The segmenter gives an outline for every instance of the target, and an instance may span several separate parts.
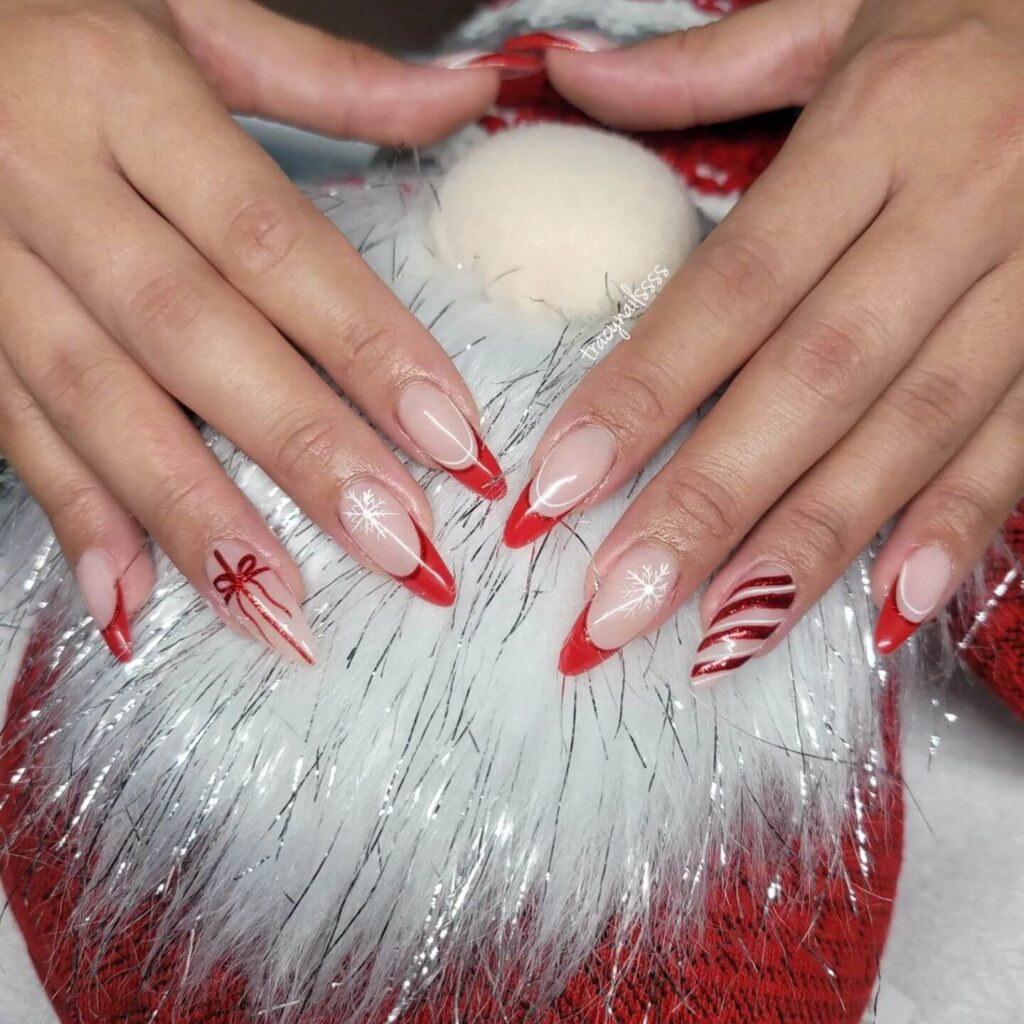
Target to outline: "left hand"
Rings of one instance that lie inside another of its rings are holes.
[[[896,512],[903,516],[875,563],[873,587],[885,604],[875,637],[880,652],[890,653],[945,604],[1024,492],[1024,7],[1019,0],[771,0],[711,26],[607,53],[549,52],[549,76],[564,96],[601,122],[631,130],[678,128],[788,105],[807,105],[781,155],[664,291],[632,335],[587,376],[556,416],[536,452],[532,535],[572,509],[598,502],[628,480],[715,389],[740,370],[722,398],[630,508],[595,555],[594,568],[602,583],[564,647],[561,668],[572,675],[599,663],[634,637],[658,626],[725,560],[701,605],[706,633],[693,670],[694,681],[711,681],[773,648]],[[564,443],[563,455],[545,475],[542,462]]]

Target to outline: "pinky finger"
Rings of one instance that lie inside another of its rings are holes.
[[[6,359],[0,354],[0,450],[46,514],[69,564],[73,567],[87,609],[114,657],[125,663],[133,657],[132,618],[147,599],[154,583],[154,569],[141,529],[57,433],[18,380]]]
[[[878,556],[872,575],[873,591],[882,608],[875,632],[875,646],[882,655],[892,654],[944,606],[981,558],[996,532],[1024,495],[1024,379],[1022,375],[970,441],[906,509],[894,533]]]

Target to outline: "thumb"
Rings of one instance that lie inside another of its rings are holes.
[[[238,113],[253,113],[327,134],[383,144],[429,145],[485,113],[495,101],[500,79],[495,70],[451,70],[405,63],[361,44],[341,40],[275,14],[246,0],[167,0],[181,40],[228,107]]]
[[[670,34],[626,48],[589,53],[550,49],[546,55],[549,79],[560,94],[591,117],[617,128],[632,130],[659,130],[725,121],[773,109],[807,103],[821,83],[854,14],[857,0],[771,0],[704,27]]]

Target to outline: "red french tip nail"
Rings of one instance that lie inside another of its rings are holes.
[[[520,35],[507,40],[503,43],[503,49],[507,52],[513,53],[524,52],[542,52],[548,49],[563,49],[577,51],[589,49],[581,40],[574,37],[553,32],[538,31]]]
[[[477,433],[473,431],[477,447],[476,461],[466,468],[459,470],[447,469],[451,476],[472,491],[489,500],[500,500],[506,496],[508,489],[499,464],[493,454],[487,447]]]
[[[393,577],[411,592],[429,602],[441,606],[450,606],[455,602],[456,588],[453,576],[434,546],[419,526],[415,525],[420,544],[420,564],[413,573],[405,577]]]
[[[507,521],[504,532],[504,542],[507,547],[515,549],[525,546],[548,532],[558,524],[562,517],[548,517],[533,512],[530,503],[531,480],[524,489],[517,501]]]
[[[615,654],[615,650],[603,650],[592,643],[587,630],[587,619],[590,608],[589,601],[580,614],[562,647],[559,659],[559,671],[566,676],[578,675],[600,664]]]
[[[544,64],[542,59],[534,55],[523,53],[488,53],[472,59],[465,64],[467,68],[483,68],[499,70],[503,79],[509,79],[529,76],[543,72]]]
[[[879,653],[886,655],[892,654],[908,640],[920,627],[921,623],[914,623],[903,616],[899,610],[896,600],[897,583],[894,582],[885,601],[876,626],[874,637],[874,644]]]
[[[114,614],[110,623],[100,632],[115,658],[122,663],[129,663],[133,657],[133,644],[129,620],[125,605],[122,587],[118,583],[117,588],[117,599]]]

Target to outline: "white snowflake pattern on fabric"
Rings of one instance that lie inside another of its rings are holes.
[[[627,574],[628,582],[622,594],[625,599],[624,607],[627,618],[639,613],[650,613],[667,598],[670,583],[671,571],[668,563],[662,563],[656,567],[650,564],[644,565],[639,572],[631,570]]]
[[[390,531],[382,524],[382,520],[396,515],[395,511],[388,508],[386,500],[370,489],[365,489],[361,493],[347,495],[348,506],[345,511],[345,516],[354,531],[375,535],[382,538],[390,535]]]

